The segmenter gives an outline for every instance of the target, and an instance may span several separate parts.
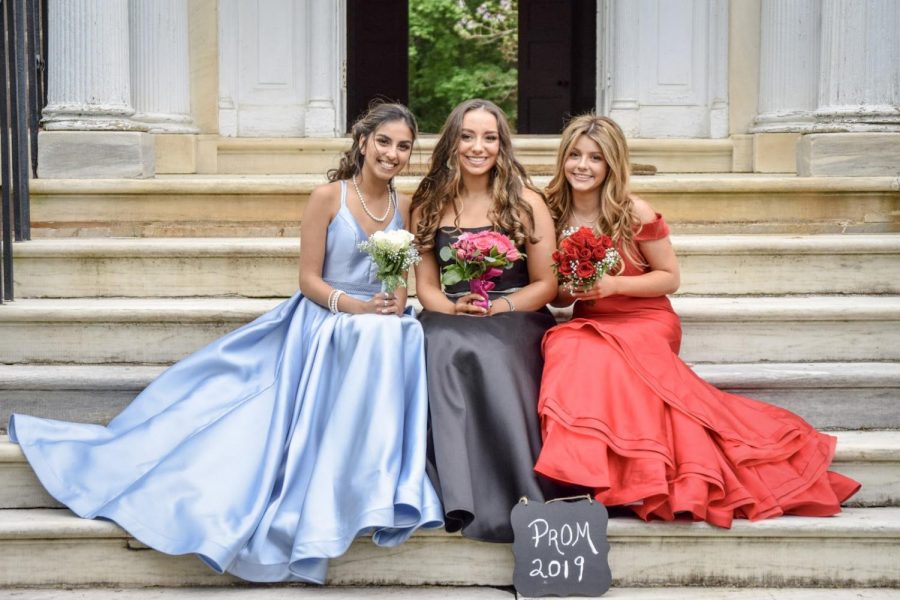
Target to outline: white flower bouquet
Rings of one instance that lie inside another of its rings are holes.
[[[418,251],[412,244],[415,236],[408,231],[402,229],[390,231],[377,231],[366,240],[358,245],[359,249],[369,254],[377,268],[376,276],[382,283],[382,291],[390,293],[399,287],[406,287],[406,272],[421,260]]]

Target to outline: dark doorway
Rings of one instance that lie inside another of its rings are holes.
[[[559,134],[568,116],[594,110],[596,88],[596,0],[519,0],[518,109],[518,133],[545,134]]]
[[[346,69],[347,105],[347,131],[359,116],[363,114],[373,100],[378,99],[408,104],[408,4],[406,0],[347,0],[347,62]]]
[[[569,116],[594,109],[596,89],[596,0],[518,0],[519,43],[518,60],[518,133],[537,134],[558,134]],[[409,6],[407,0],[347,0],[347,129],[365,111],[372,100],[378,98],[408,104],[408,48]]]

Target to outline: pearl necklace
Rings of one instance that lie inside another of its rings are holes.
[[[357,183],[356,175],[352,175],[351,179],[363,209],[366,214],[373,220],[377,222],[382,223],[387,220],[388,216],[393,208],[393,199],[390,190],[390,186],[388,186],[388,206],[383,216],[379,218],[372,213],[369,209],[366,201]]]

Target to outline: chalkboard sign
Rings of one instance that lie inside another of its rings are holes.
[[[524,498],[512,509],[511,518],[514,535],[513,549],[515,560],[514,585],[519,594],[526,597],[555,596],[601,596],[610,588],[611,574],[608,561],[609,544],[607,538],[608,513],[604,505],[585,495],[574,499],[557,500],[545,503],[531,502]]]

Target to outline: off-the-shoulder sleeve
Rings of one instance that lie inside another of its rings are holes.
[[[635,242],[659,240],[669,235],[670,231],[669,227],[660,213],[656,213],[656,218],[652,221],[642,224],[636,233],[634,238]]]

